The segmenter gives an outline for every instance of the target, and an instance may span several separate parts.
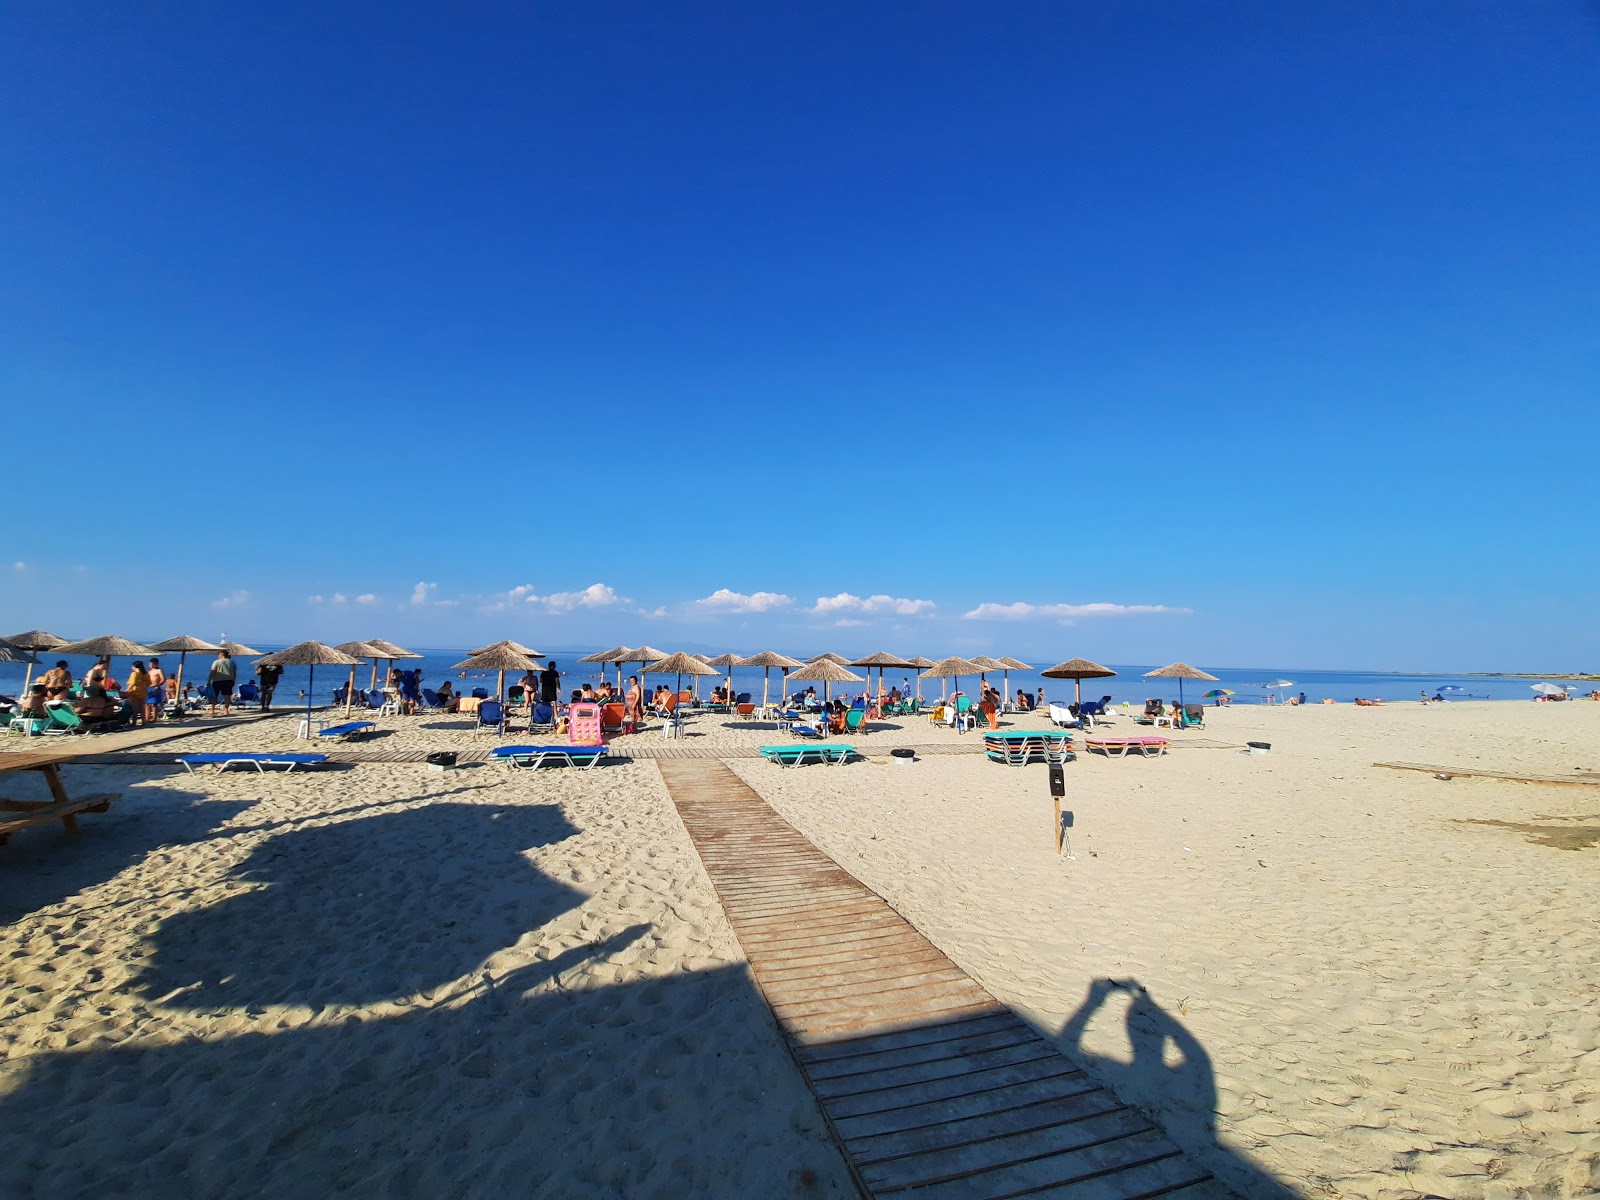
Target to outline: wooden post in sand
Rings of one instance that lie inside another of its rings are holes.
[[[1061,803],[1059,797],[1053,797],[1054,817],[1054,834],[1055,850],[1058,856],[1062,853]]]

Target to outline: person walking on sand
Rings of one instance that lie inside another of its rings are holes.
[[[623,732],[627,734],[636,733],[643,718],[643,694],[639,684],[638,676],[629,676],[629,683],[626,693]]]
[[[130,707],[135,721],[143,720],[147,707],[147,698],[151,688],[151,682],[142,660],[136,660],[131,665],[125,685],[122,690],[122,698]]]
[[[260,702],[260,710],[264,713],[270,711],[273,697],[283,670],[280,665],[272,664],[257,665],[256,671],[259,680]]]
[[[217,701],[223,702],[223,716],[231,715],[231,702],[237,677],[237,666],[231,658],[231,653],[224,648],[210,666],[208,674],[208,686],[211,692],[212,700],[209,715],[216,716]]]

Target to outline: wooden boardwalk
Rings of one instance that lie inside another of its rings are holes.
[[[883,900],[818,850],[721,762],[663,759],[657,766],[752,967],[754,974],[865,1195],[926,1200],[993,1200],[1023,1196],[1110,1200],[1165,1196],[1191,1200],[1232,1195],[1136,1110],[1123,1104],[961,970]]]

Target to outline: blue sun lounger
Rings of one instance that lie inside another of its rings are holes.
[[[801,743],[785,745],[760,747],[760,753],[763,758],[783,766],[798,766],[809,760],[831,765],[846,762],[856,753],[854,746],[834,743]]]
[[[218,767],[219,775],[231,765],[254,766],[259,773],[264,773],[268,767],[283,767],[286,772],[292,772],[296,766],[310,767],[326,762],[328,757],[322,754],[298,753],[211,752],[190,754],[180,757],[177,761],[183,765],[189,773],[194,774],[196,766],[214,764]]]
[[[489,753],[491,758],[503,761],[513,768],[521,767],[538,768],[547,761],[559,763],[569,767],[591,769],[606,756],[606,747],[602,745],[563,745],[541,746],[522,745],[497,747]]]
[[[352,721],[322,729],[318,734],[318,738],[327,738],[340,739],[363,734],[376,728],[376,723],[371,721]]]

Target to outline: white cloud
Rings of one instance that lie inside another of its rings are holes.
[[[555,593],[543,598],[542,602],[551,612],[558,613],[569,612],[576,608],[601,608],[616,605],[622,600],[612,588],[601,583],[595,583],[580,591]],[[535,602],[539,599],[529,595],[528,602]]]
[[[28,563],[21,561],[17,561],[12,564],[14,570],[18,572],[24,572],[30,569]]]
[[[212,607],[219,609],[224,609],[242,606],[248,604],[251,598],[251,593],[247,590],[239,589],[222,598],[212,601]]]
[[[334,593],[330,601],[335,604],[343,604],[347,602],[347,596],[343,593]]]
[[[760,613],[792,604],[794,600],[790,596],[772,592],[738,593],[726,588],[720,588],[711,595],[695,601],[696,604],[712,610]]]
[[[654,609],[635,608],[633,611],[638,615],[650,618],[663,618],[667,616],[667,610],[665,606],[659,606]]]
[[[409,602],[413,606],[421,606],[429,603],[431,593],[436,591],[438,585],[434,583],[418,582],[413,588]]]
[[[1072,624],[1081,619],[1100,617],[1136,615],[1175,615],[1191,613],[1192,609],[1162,605],[1125,605],[1101,602],[1075,605],[1071,604],[1054,604],[1038,605],[1021,602],[1006,604],[986,602],[961,615],[967,620],[998,620],[1011,621],[1034,620],[1056,620],[1063,624]]]
[[[852,618],[842,618],[834,622],[834,626],[840,628],[848,628],[865,626],[868,623],[864,620]]]
[[[920,615],[931,612],[936,606],[932,600],[897,598],[882,594],[861,597],[848,593],[840,593],[832,597],[819,597],[812,611],[820,616],[837,613],[890,614],[904,616]]]
[[[355,596],[355,603],[363,605],[370,605],[376,603],[379,598],[376,594],[370,593],[366,593]],[[344,602],[344,597],[342,594],[335,597],[337,602]]]
[[[320,594],[314,594],[307,597],[306,602],[309,604],[320,605],[325,603],[325,597]]]

